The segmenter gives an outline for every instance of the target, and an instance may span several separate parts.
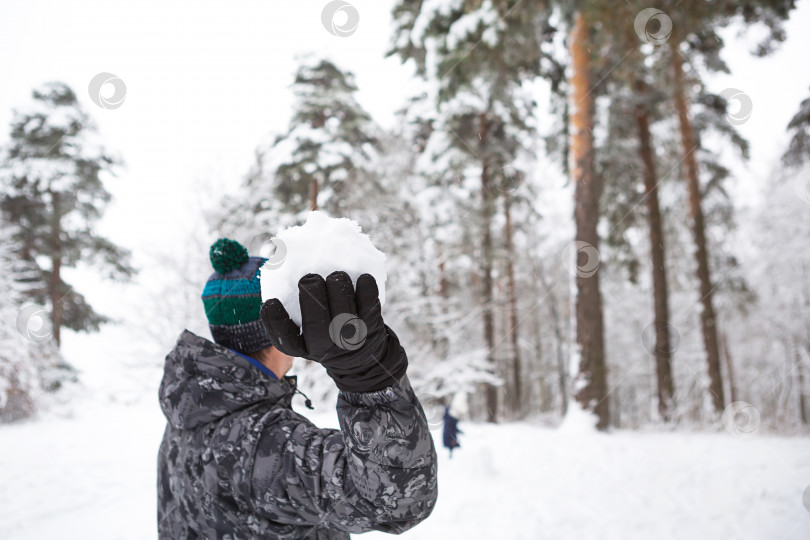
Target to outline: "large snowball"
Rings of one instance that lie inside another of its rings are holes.
[[[385,255],[373,245],[369,236],[362,233],[360,226],[353,220],[346,218],[331,218],[319,211],[312,211],[304,225],[287,228],[278,234],[273,241],[277,249],[262,267],[260,276],[262,300],[277,298],[281,301],[293,321],[301,327],[298,282],[304,275],[311,273],[319,274],[325,278],[334,271],[345,271],[355,284],[359,276],[365,273],[371,274],[377,282],[381,305],[385,304],[385,283],[387,275],[385,268]]]

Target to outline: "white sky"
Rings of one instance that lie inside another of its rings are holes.
[[[142,0],[138,2],[0,0],[0,74],[0,145],[7,139],[12,107],[28,103],[32,88],[48,80],[63,80],[72,86],[97,122],[108,149],[124,157],[127,169],[108,187],[116,199],[98,229],[109,238],[135,252],[137,263],[141,254],[156,250],[167,251],[182,240],[195,219],[197,194],[203,185],[211,189],[210,201],[237,185],[251,163],[256,144],[286,127],[291,110],[291,84],[298,54],[324,55],[356,74],[361,103],[384,125],[391,125],[393,113],[416,88],[409,68],[383,56],[390,42],[390,0],[350,0],[360,15],[358,31],[347,37],[332,36],[321,24],[321,12],[327,0],[300,0],[295,2]],[[759,189],[787,143],[785,125],[809,92],[810,2],[804,0],[787,26],[788,40],[775,55],[759,60],[748,55],[749,46],[730,32],[724,54],[733,72],[712,82],[715,92],[731,86],[747,93],[755,103],[752,117],[738,129],[753,145],[750,165],[737,163],[739,203],[755,203]],[[89,101],[87,85],[98,72],[110,72],[122,78],[127,86],[126,100],[119,109],[103,110]],[[112,286],[97,286],[94,276],[77,277],[77,287],[103,312],[117,316]]]
[[[237,183],[252,161],[254,148],[269,132],[284,129],[290,115],[292,81],[298,54],[310,52],[331,57],[341,65],[356,71],[363,104],[384,123],[407,94],[409,74],[395,59],[384,60],[383,53],[387,46],[389,2],[354,1],[361,18],[356,33],[344,38],[331,35],[322,26],[320,17],[325,1],[276,2],[219,1],[146,1],[132,2],[86,1],[51,2],[31,1],[8,3],[0,20],[0,46],[6,52],[0,59],[4,83],[0,89],[0,126],[7,126],[12,106],[28,102],[31,88],[47,80],[63,80],[72,86],[99,126],[108,148],[122,155],[128,167],[110,187],[117,200],[103,226],[119,242],[137,248],[175,240],[172,231],[182,220],[182,204],[199,180],[208,180],[215,191]],[[87,85],[98,72],[110,72],[122,78],[127,86],[126,102],[118,109],[104,111],[89,100]],[[7,128],[2,128],[0,137],[7,138]]]

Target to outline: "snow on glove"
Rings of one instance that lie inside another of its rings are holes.
[[[268,299],[262,306],[260,315],[270,340],[276,348],[288,355],[306,358],[322,364],[339,389],[352,392],[368,392],[382,389],[393,384],[404,374],[407,368],[407,357],[396,335],[383,321],[376,282],[370,274],[363,274],[357,279],[356,292],[347,273],[339,271],[331,273],[325,280],[317,274],[308,274],[299,280],[299,300],[302,316],[302,332],[290,318],[286,310],[278,299]]]

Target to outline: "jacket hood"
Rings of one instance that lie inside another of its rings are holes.
[[[233,351],[185,330],[180,336],[174,348],[166,357],[163,377],[159,391],[159,399],[162,410],[170,425],[178,429],[191,429],[217,420],[236,411],[261,402],[271,401],[288,408],[296,386],[296,376],[285,376],[280,380],[272,379]]]

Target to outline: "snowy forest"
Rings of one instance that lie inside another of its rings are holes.
[[[0,95],[0,341],[0,538],[155,538],[155,462],[165,423],[156,399],[165,359],[184,329],[211,338],[201,295],[212,270],[208,248],[219,237],[235,238],[254,256],[273,257],[277,233],[305,222],[311,210],[356,221],[386,258],[384,317],[407,352],[409,379],[423,407],[439,454],[439,501],[433,515],[402,537],[413,538],[690,538],[807,538],[810,528],[810,72],[806,63],[810,3],[792,0],[661,1],[395,0],[374,3],[331,0],[286,7],[207,3],[181,23],[191,5],[170,7],[163,22],[150,23],[163,9],[155,2],[118,12],[82,1],[71,7],[4,6],[0,42],[12,57],[42,16],[53,31],[15,60],[0,60],[11,84]],[[296,358],[292,370],[316,411],[299,410],[319,425],[338,428],[333,408],[339,392],[318,362]],[[460,418],[461,447],[449,458],[441,444],[445,410]],[[84,20],[82,38],[62,27],[95,16],[101,30]],[[36,509],[53,500],[55,517]],[[119,524],[133,510],[138,525]]]

